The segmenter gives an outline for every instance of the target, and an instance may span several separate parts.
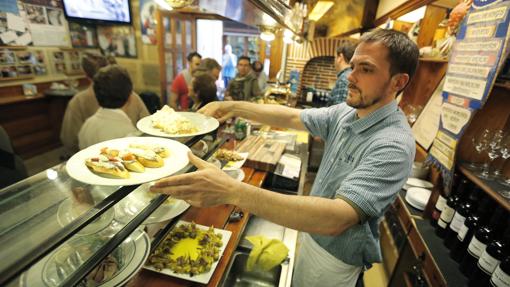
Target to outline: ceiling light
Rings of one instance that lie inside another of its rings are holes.
[[[163,10],[172,10],[172,7],[166,2],[164,1],[166,0],[155,0],[154,2]]]
[[[332,1],[318,1],[311,12],[308,16],[309,19],[313,21],[317,21],[333,6],[334,2]]]
[[[263,40],[269,42],[274,40],[275,38],[275,37],[274,33],[273,33],[269,31],[263,31],[262,33],[261,31],[260,38]]]

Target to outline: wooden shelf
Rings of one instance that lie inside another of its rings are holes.
[[[506,81],[505,83],[497,82],[494,83],[494,86],[497,87],[498,87],[510,90],[510,82]]]
[[[472,171],[462,165],[458,165],[459,170],[470,180],[483,190],[501,206],[502,206],[508,211],[510,211],[510,202],[505,198],[498,193],[499,189],[500,190],[510,189],[510,187],[501,184],[496,181],[483,179],[479,177]]]
[[[32,97],[20,96],[16,96],[0,97],[0,105],[17,103],[22,102],[36,100],[40,99],[45,98],[45,96],[41,94],[37,94],[37,95]]]
[[[427,57],[421,57],[420,56],[419,61],[428,62],[444,63],[448,63],[448,59],[441,58]]]
[[[17,81],[26,79],[30,79],[36,77],[32,74],[30,75],[21,76],[11,77],[4,77],[0,78],[0,81]]]

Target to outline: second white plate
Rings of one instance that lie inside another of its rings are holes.
[[[217,119],[203,115],[203,114],[191,112],[176,112],[181,116],[187,118],[192,124],[198,128],[198,131],[194,133],[178,134],[170,134],[163,131],[152,126],[152,116],[148,116],[143,118],[138,121],[136,125],[139,130],[147,134],[156,136],[173,138],[188,137],[209,133],[209,132],[213,131],[219,127],[219,123]]]

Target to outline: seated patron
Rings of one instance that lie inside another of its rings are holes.
[[[188,95],[189,90],[188,88],[191,84],[193,72],[197,69],[200,64],[202,57],[199,53],[193,52],[187,55],[188,64],[188,68],[184,70],[176,76],[171,85],[170,92],[169,105],[175,110],[186,111],[190,108],[192,104]]]
[[[255,74],[251,71],[250,58],[246,56],[241,56],[238,61],[237,67],[238,73],[234,79],[229,82],[225,96],[225,100],[249,101],[255,98],[262,96]]]
[[[90,83],[86,89],[78,93],[72,98],[67,107],[64,115],[60,137],[61,141],[66,149],[67,156],[79,151],[78,138],[78,133],[86,119],[94,115],[99,108],[99,104],[96,98],[93,87],[93,78],[97,70],[108,65],[107,59],[101,55],[87,54],[82,60],[82,67]],[[125,112],[134,125],[141,118],[149,115],[148,111],[145,105],[138,95],[134,91]]]
[[[78,135],[79,144],[80,150],[100,142],[112,139],[119,138],[131,135],[140,135],[133,123],[127,115],[126,111],[133,99],[132,90],[133,85],[127,70],[117,65],[110,65],[99,70],[94,77],[94,92],[100,107],[94,115],[87,119],[81,128]]]

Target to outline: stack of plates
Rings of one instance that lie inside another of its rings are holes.
[[[433,186],[434,185],[430,182],[416,178],[409,178],[406,183],[403,187],[404,190],[408,190],[411,187],[418,187],[427,189],[431,189]]]
[[[410,187],[407,191],[405,199],[410,205],[420,210],[424,210],[427,203],[431,194],[431,191],[427,189],[418,187]]]

